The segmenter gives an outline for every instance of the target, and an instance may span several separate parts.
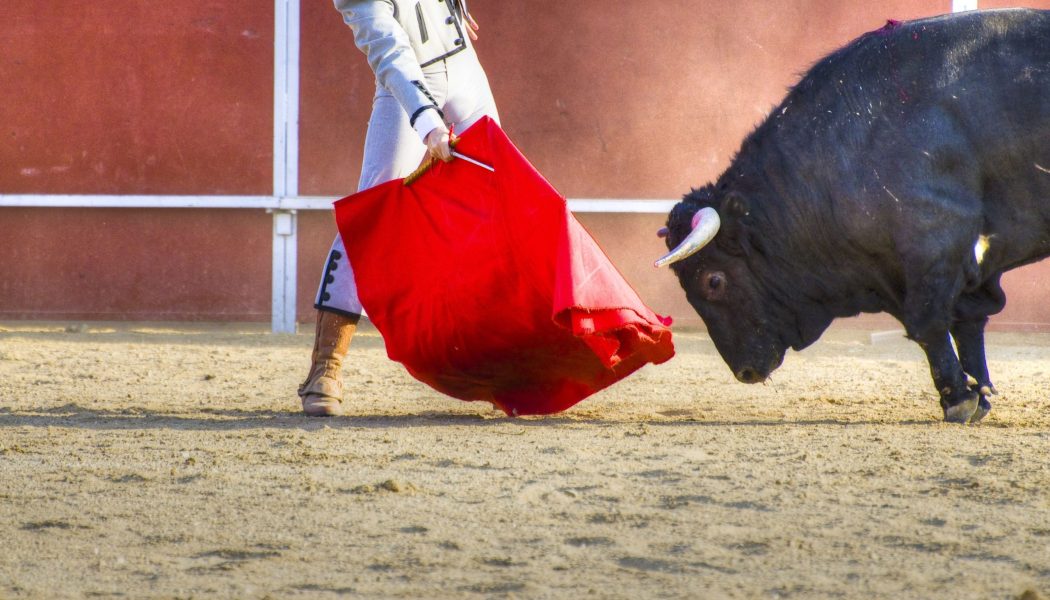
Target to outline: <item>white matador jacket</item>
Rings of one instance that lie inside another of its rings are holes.
[[[392,179],[406,176],[418,165],[427,150],[423,141],[430,132],[444,122],[462,131],[484,116],[500,121],[486,76],[478,61],[467,32],[465,0],[334,0],[334,4],[353,33],[357,47],[364,53],[376,77],[377,86],[365,143],[359,190],[366,189]],[[337,235],[325,265],[315,302],[316,309],[354,316],[362,313],[356,282],[341,240]]]
[[[423,138],[442,121],[443,115],[432,93],[426,86],[422,69],[467,49],[466,0],[334,0],[336,8],[342,13],[345,23],[352,29],[357,47],[366,54],[369,63],[380,85],[390,91],[409,115],[411,125]]]

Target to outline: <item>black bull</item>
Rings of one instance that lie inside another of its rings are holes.
[[[1006,305],[1000,279],[1003,272],[1050,255],[1050,11],[1006,10],[979,12],[900,23],[867,34],[818,62],[744,142],[730,166],[714,183],[690,192],[668,215],[668,258],[692,306],[699,312],[719,352],[741,382],[761,382],[782,362],[787,348],[802,349],[816,340],[836,317],[883,311],[895,316],[926,353],[946,421],[978,421],[990,411],[989,395],[996,393],[985,362],[984,331],[988,318]]]

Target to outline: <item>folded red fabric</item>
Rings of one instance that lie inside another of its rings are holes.
[[[562,411],[646,365],[670,360],[674,352],[669,319],[650,311],[568,209],[565,200],[519,152],[496,123],[487,117],[462,133],[457,151],[496,168],[494,173],[461,159],[436,165],[409,187],[397,179],[339,200],[335,206],[337,224],[354,270],[363,307],[385,341],[389,358],[403,364],[415,378],[456,399],[490,401],[510,415],[547,414]]]

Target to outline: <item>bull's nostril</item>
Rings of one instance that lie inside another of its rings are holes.
[[[740,370],[736,375],[739,381],[746,383],[755,383],[761,379],[757,371],[749,367]]]

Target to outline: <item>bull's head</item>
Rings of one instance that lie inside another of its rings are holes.
[[[656,262],[656,266],[671,265],[690,303],[702,318],[716,347],[738,380],[747,383],[762,382],[781,364],[787,347],[804,345],[798,334],[797,321],[777,298],[778,294],[769,285],[768,264],[764,257],[765,245],[755,240],[749,203],[742,195],[732,191],[716,200],[714,187],[691,191],[669,214],[667,228],[661,231],[670,252]]]

